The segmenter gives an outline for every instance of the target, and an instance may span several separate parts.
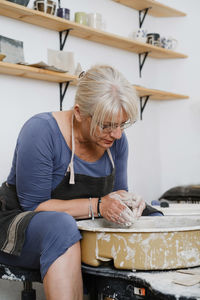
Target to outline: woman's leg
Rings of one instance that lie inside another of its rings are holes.
[[[32,218],[27,229],[26,234],[25,242],[20,256],[15,256],[0,251],[0,262],[10,265],[34,269],[40,269],[42,278],[45,282],[45,290],[47,299],[58,300],[70,299],[77,300],[82,299],[82,282],[81,273],[80,250],[79,240],[82,238],[77,227],[76,222],[71,216],[63,212],[55,212],[40,212]],[[72,295],[75,290],[75,296]]]
[[[65,253],[55,260],[48,270],[43,280],[45,293],[47,300],[79,300],[83,299],[82,275],[81,274],[81,262],[80,243],[78,242],[70,247]]]

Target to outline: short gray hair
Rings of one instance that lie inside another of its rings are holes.
[[[93,134],[97,124],[103,124],[105,118],[111,118],[111,121],[113,124],[116,118],[119,113],[122,113],[122,109],[124,110],[130,123],[133,124],[137,120],[138,116],[138,108],[137,103],[138,97],[136,92],[133,86],[128,81],[119,71],[108,65],[97,65],[92,67],[79,79],[78,86],[75,98],[75,104],[79,104],[80,111],[83,116],[88,116],[88,115],[92,117],[91,128],[91,134]]]

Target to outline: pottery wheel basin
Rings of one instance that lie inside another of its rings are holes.
[[[98,266],[107,261],[113,260],[114,266],[118,269],[145,270],[162,270],[169,269],[186,268],[200,265],[200,216],[159,216],[155,217],[140,217],[132,226],[128,228],[117,225],[104,219],[86,220],[78,221],[77,223],[83,237],[81,241],[82,257],[82,262],[92,266]]]

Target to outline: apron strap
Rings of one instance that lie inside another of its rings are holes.
[[[67,173],[69,170],[70,174],[69,184],[75,184],[74,167],[73,162],[75,149],[74,136],[73,123],[74,115],[72,115],[72,151],[71,160],[68,166]]]
[[[107,150],[107,152],[109,157],[112,164],[113,170],[115,166],[114,163],[110,149],[109,147]]]

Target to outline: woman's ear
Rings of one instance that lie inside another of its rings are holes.
[[[82,121],[81,114],[80,113],[80,109],[78,104],[75,104],[74,109],[74,115],[77,121],[80,122]]]

